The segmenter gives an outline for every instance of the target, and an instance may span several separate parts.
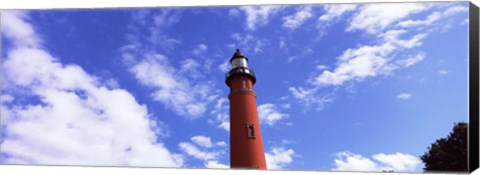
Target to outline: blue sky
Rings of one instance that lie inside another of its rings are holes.
[[[363,171],[395,170],[401,172],[419,172],[424,167],[419,158],[435,140],[448,134],[454,122],[467,121],[468,23],[468,2],[448,3],[344,4],[279,6],[234,6],[212,7],[19,11],[2,11],[2,164],[47,164],[211,168],[224,168],[229,166],[228,88],[223,81],[229,68],[228,61],[237,47],[249,58],[249,65],[257,74],[255,89],[267,161],[269,169]]]

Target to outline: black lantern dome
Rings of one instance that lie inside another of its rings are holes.
[[[243,55],[243,52],[242,54],[238,48],[230,60],[230,62],[232,66],[231,70],[226,74],[226,84],[229,85],[229,80],[234,77],[239,76],[245,76],[249,77],[252,82],[252,84],[255,84],[256,80],[256,79],[254,71],[248,68],[248,58]]]

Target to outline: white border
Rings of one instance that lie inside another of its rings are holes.
[[[210,5],[214,6],[227,5],[275,4],[301,4],[324,3],[354,3],[377,2],[420,2],[413,0],[392,0],[388,1],[382,0],[294,0],[226,0],[218,1],[196,0],[197,1],[187,0],[164,1],[156,0],[65,0],[19,0],[7,1],[3,0],[0,4],[0,9],[54,9],[77,8],[102,8],[125,7],[147,7],[170,6],[203,6]],[[387,174],[387,173],[342,172],[298,171],[275,171],[271,170],[267,171],[253,170],[224,170],[202,169],[183,169],[161,168],[137,168],[93,167],[54,166],[32,166],[10,165],[0,165],[0,173],[8,175],[13,174],[33,174],[66,175],[105,174],[128,175],[141,173],[147,175],[171,174],[180,175],[200,174],[219,175],[230,174],[239,175],[250,174],[255,175],[259,174],[278,175],[289,175],[298,174],[302,175],[351,174],[372,175]],[[475,5],[480,6],[480,0],[471,0]],[[480,170],[477,169],[473,174],[480,175]],[[448,1],[446,0],[423,0],[426,1]],[[406,173],[388,173],[389,174],[408,174]]]
[[[204,169],[183,169],[161,168],[136,168],[114,167],[93,167],[47,166],[36,166],[14,165],[0,165],[0,172],[7,175],[20,174],[44,174],[48,173],[50,175],[63,175],[67,174],[70,175],[103,174],[126,175],[138,174],[147,175],[171,174],[178,175],[206,174],[211,175],[223,175],[227,174],[238,175],[295,175],[341,175],[345,174],[356,175],[380,175],[384,174],[397,175],[413,175],[417,174],[422,175],[447,175],[449,174],[433,173],[376,173],[354,172],[343,172],[311,171],[298,171],[276,170],[226,170]],[[472,173],[472,175],[480,175],[480,171],[478,170]]]

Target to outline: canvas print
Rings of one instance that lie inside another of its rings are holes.
[[[415,2],[411,3],[384,3],[168,7],[142,8],[1,10],[1,111],[0,164],[141,167],[157,167],[283,170],[384,172],[467,172],[468,87],[468,52],[469,2]]]

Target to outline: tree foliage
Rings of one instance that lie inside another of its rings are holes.
[[[445,138],[441,138],[437,140],[429,147],[427,152],[420,156],[421,160],[425,163],[424,171],[468,171],[468,164],[467,141],[467,136],[468,124],[464,122],[454,123],[453,131]]]

